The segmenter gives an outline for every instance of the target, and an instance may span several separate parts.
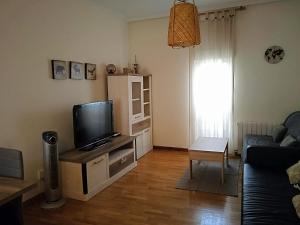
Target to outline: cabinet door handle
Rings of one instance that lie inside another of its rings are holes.
[[[135,116],[134,119],[137,119],[141,117],[140,114],[139,116]]]
[[[94,162],[93,165],[96,165],[103,161],[103,158],[99,160]]]
[[[120,164],[124,164],[127,160],[127,157],[123,157],[120,162]]]

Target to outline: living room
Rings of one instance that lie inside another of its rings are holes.
[[[191,54],[203,46],[207,27],[200,22],[200,32],[201,42],[199,46],[174,49],[168,45],[168,36],[169,16],[173,1],[69,0],[24,1],[18,0],[11,1],[5,0],[0,2],[1,52],[0,98],[2,103],[0,140],[1,148],[21,150],[24,170],[24,180],[34,181],[35,185],[23,195],[24,224],[168,224],[241,224],[242,214],[242,166],[240,172],[237,196],[185,190],[176,188],[177,183],[189,168],[189,149],[194,135],[190,128],[195,126],[192,104],[193,68],[192,61],[195,56]],[[117,75],[107,76],[107,64],[113,64],[117,67],[115,74],[121,73],[138,63],[138,74],[151,75],[151,139],[154,149],[136,161],[137,165],[121,177],[86,201],[75,200],[67,196],[65,205],[60,208],[49,210],[40,209],[40,203],[44,198],[43,165],[44,167],[42,136],[43,131],[56,131],[58,136],[58,151],[62,153],[74,148],[73,118],[72,111],[73,106],[97,101],[107,101],[109,91],[118,89],[109,87],[108,79]],[[298,42],[300,38],[300,2],[296,0],[256,0],[234,1],[218,0],[212,1],[198,0],[194,1],[203,17],[222,11],[233,11],[234,23],[232,55],[232,88],[231,109],[232,137],[229,148],[229,163],[243,153],[239,138],[239,124],[251,122],[270,125],[283,123],[288,116],[300,108],[298,56],[300,49]],[[73,62],[96,64],[96,80],[53,79],[53,60],[61,60],[69,64]],[[266,51],[272,46],[279,46],[285,51],[279,63],[269,63],[265,58]],[[211,93],[198,92],[210,101]],[[222,88],[223,81],[213,80],[218,88]],[[212,96],[216,99],[225,97],[219,94]],[[276,224],[291,224],[280,221]]]

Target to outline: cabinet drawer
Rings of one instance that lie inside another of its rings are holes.
[[[143,118],[143,114],[141,113],[136,114],[132,115],[132,119],[134,122],[139,121],[141,121]]]
[[[113,176],[134,162],[134,152],[131,153],[123,157],[119,160],[110,165],[109,170],[109,174],[111,178]]]

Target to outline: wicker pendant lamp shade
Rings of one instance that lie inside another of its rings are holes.
[[[201,41],[200,38],[200,32],[197,7],[195,4],[194,0],[193,0],[193,4],[189,3],[184,0],[175,0],[170,12],[169,24],[168,35],[168,45],[174,48],[187,47],[193,46],[195,45],[199,45]]]

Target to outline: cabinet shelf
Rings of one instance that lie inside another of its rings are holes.
[[[148,76],[143,76],[143,89],[150,89],[150,77]]]
[[[142,99],[139,98],[135,98],[137,99],[132,99],[132,101],[140,101]]]
[[[149,91],[150,89],[149,88],[145,88],[145,89],[142,90],[144,91]]]
[[[130,148],[128,149],[124,149],[117,151],[113,152],[110,154],[109,155],[109,165],[113,164],[114,163],[123,157],[133,152],[134,152],[134,148]]]
[[[150,102],[144,102],[144,105],[150,104]]]
[[[151,121],[150,117],[148,118],[144,118],[144,120],[134,124],[132,124],[132,134],[135,135],[138,133],[142,132],[144,129],[152,127],[151,126]]]

